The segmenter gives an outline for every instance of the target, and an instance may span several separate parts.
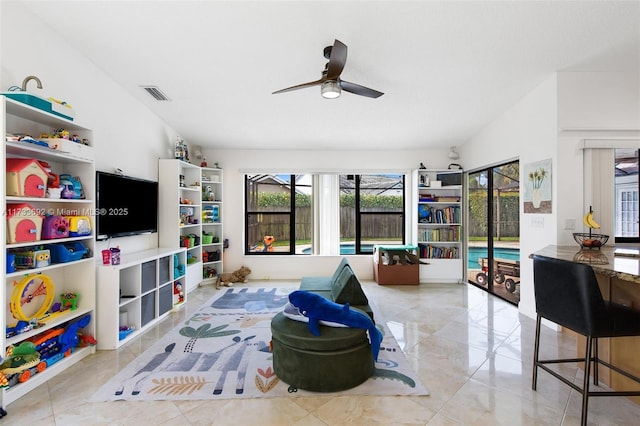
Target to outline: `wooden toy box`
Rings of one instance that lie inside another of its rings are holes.
[[[416,246],[374,246],[373,262],[374,278],[379,285],[419,285],[419,263],[399,263],[385,264],[384,257],[384,252],[401,252],[405,250],[413,253],[417,250]]]

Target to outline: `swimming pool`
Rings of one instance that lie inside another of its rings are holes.
[[[479,269],[479,265],[478,260],[480,258],[487,257],[487,247],[468,247],[468,269]],[[513,260],[520,260],[520,252],[519,248],[494,248],[494,258],[499,258]]]
[[[478,259],[482,257],[487,257],[487,251],[486,247],[468,247],[468,269],[479,269]],[[494,248],[494,257],[498,258],[514,260],[520,260],[520,252],[519,248]],[[340,255],[351,255],[355,254],[355,245],[352,243],[341,243],[340,248]],[[361,248],[367,253],[373,253],[373,244],[364,244]],[[301,253],[307,254],[311,254],[311,248],[304,248]]]
[[[340,255],[351,255],[355,254],[355,244],[351,243],[340,243]],[[361,244],[361,250],[368,254],[369,253],[373,254],[373,244]],[[302,250],[302,253],[307,254],[311,254],[311,248],[306,248]]]

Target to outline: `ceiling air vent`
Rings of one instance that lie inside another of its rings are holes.
[[[154,86],[140,86],[155,99],[158,101],[169,101],[169,99],[158,87]]]

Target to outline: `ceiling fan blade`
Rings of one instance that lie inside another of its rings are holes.
[[[334,44],[332,48],[327,69],[326,80],[337,80],[343,70],[346,63],[347,57],[347,46],[341,42],[335,38]]]
[[[340,80],[341,89],[354,94],[368,97],[373,98],[377,98],[385,94],[376,90],[342,80]]]
[[[274,92],[271,94],[275,94],[282,93],[292,91],[305,88],[310,87],[316,86],[321,84],[327,79],[323,77],[323,78],[316,81],[301,84],[282,89]]]

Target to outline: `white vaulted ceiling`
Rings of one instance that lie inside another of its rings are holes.
[[[640,71],[640,3],[636,1],[468,1],[252,1],[49,1],[24,1],[27,8],[40,17],[128,91],[144,103],[189,142],[219,148],[332,149],[409,149],[423,147],[447,147],[461,144],[556,71]],[[345,93],[335,101],[321,98],[319,86],[273,96],[275,90],[318,79],[326,62],[322,50],[337,38],[348,46],[348,57],[342,78],[386,93],[376,100]],[[144,84],[158,86],[171,100],[158,103],[141,88]]]

